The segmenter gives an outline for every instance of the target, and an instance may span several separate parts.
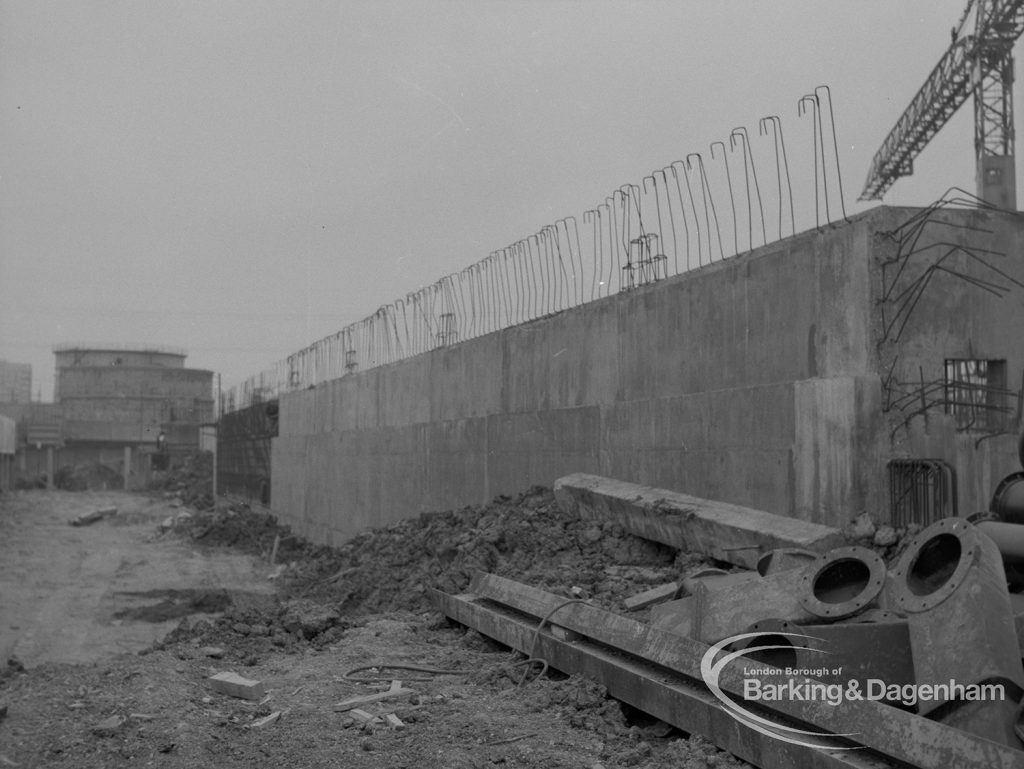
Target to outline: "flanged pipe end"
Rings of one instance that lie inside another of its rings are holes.
[[[998,514],[991,511],[980,511],[971,514],[965,518],[970,524],[976,524],[988,521],[1001,522],[1003,518]]]
[[[912,539],[893,571],[892,595],[897,609],[912,613],[925,612],[942,603],[958,589],[981,550],[982,545],[978,532],[972,524],[961,518],[947,518],[936,522],[920,532]]]
[[[800,605],[810,613],[825,620],[838,620],[854,615],[875,601],[883,589],[886,579],[886,567],[880,556],[870,549],[858,546],[835,548],[823,554],[805,568],[801,580]]]
[[[732,651],[754,650],[744,655],[753,660],[782,669],[795,667],[797,663],[797,648],[805,648],[809,645],[804,639],[799,637],[799,627],[788,620],[776,618],[766,618],[753,623],[747,628],[746,632],[760,634],[755,637],[734,642],[731,646]]]
[[[1017,471],[1004,477],[997,486],[990,503],[990,510],[1000,515],[1003,520],[1008,523],[1024,523],[1024,471]]]

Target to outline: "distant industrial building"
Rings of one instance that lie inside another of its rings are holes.
[[[64,441],[69,444],[125,445],[156,444],[159,435],[163,432],[171,449],[196,449],[199,444],[199,425],[213,420],[212,371],[185,368],[186,353],[178,349],[150,347],[127,349],[85,347],[80,345],[61,345],[56,348],[55,402],[62,412]]]
[[[54,404],[32,403],[29,398],[30,382],[17,391],[24,401],[0,402],[0,414],[15,421],[17,454],[14,464],[14,477],[33,483],[43,478],[60,483],[62,473],[85,477],[90,487],[142,486],[148,478],[155,454],[166,458],[200,449],[201,424],[212,422],[214,414],[213,372],[185,367],[186,354],[183,350],[151,346],[131,347],[67,344],[54,348],[56,363]]]
[[[12,362],[0,359],[0,403],[28,403],[31,399],[32,371],[30,364]]]

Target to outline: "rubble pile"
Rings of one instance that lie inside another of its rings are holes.
[[[320,648],[337,640],[358,615],[429,610],[428,586],[452,593],[465,591],[475,570],[523,578],[560,594],[584,598],[621,611],[623,599],[654,585],[664,584],[706,560],[629,534],[616,524],[580,520],[567,515],[557,505],[550,489],[535,487],[513,498],[500,497],[486,505],[424,515],[363,533],[339,548],[312,545],[294,536],[272,516],[237,504],[176,518],[174,532],[203,544],[235,547],[269,558],[274,553],[277,565],[267,564],[280,584],[280,604],[231,606],[222,618],[184,622],[165,642],[170,643],[188,638],[207,644],[230,643],[255,657],[272,650],[304,643]]]
[[[252,554],[268,557],[273,549],[274,540],[278,540],[277,560],[282,561],[292,557],[301,557],[312,547],[292,536],[288,527],[280,525],[272,514],[252,511],[246,503],[219,504],[214,508],[187,515],[179,515],[173,522],[173,527],[177,533],[187,536],[197,543],[210,546],[233,547]]]
[[[852,544],[872,549],[888,563],[896,562],[912,540],[923,528],[920,524],[912,523],[905,527],[895,527],[878,521],[868,513],[861,513],[844,528],[844,533],[848,541]]]
[[[346,611],[369,612],[427,609],[426,589],[432,587],[451,594],[465,591],[475,570],[511,576],[557,592],[590,599],[605,605],[617,605],[622,599],[647,586],[670,581],[695,559],[663,545],[628,534],[619,524],[579,520],[562,512],[549,489],[536,486],[514,498],[498,497],[488,505],[441,513],[430,513],[361,534],[338,549],[325,548],[294,564],[283,577],[286,592],[335,602]]]
[[[184,503],[198,510],[208,510],[214,508],[213,487],[213,452],[196,452],[180,458],[176,457],[167,471],[154,472],[149,488],[153,490],[172,493]]]

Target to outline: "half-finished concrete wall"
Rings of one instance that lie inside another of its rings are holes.
[[[992,474],[1011,466],[1013,435],[982,441],[956,432],[941,406],[928,410],[928,419],[891,411],[892,377],[912,378],[926,366],[930,377],[941,376],[943,360],[981,350],[1019,372],[1024,364],[1024,342],[1013,336],[1024,320],[1020,291],[992,310],[992,295],[971,282],[936,277],[897,342],[884,339],[881,307],[889,287],[917,279],[937,257],[929,243],[977,242],[979,226],[1004,253],[1000,267],[1020,279],[1021,222],[1013,215],[969,211],[939,212],[937,225],[921,234],[904,270],[892,279],[892,232],[917,210],[878,208],[838,227],[805,233],[738,257],[542,319],[281,397],[280,435],[272,441],[272,507],[294,530],[318,542],[337,543],[364,529],[425,511],[476,504],[575,472],[596,473],[838,526],[865,509],[884,517],[889,507],[886,462],[893,457],[944,457],[962,473],[977,471],[979,445]],[[945,262],[979,278],[990,273],[962,253]],[[980,509],[989,477],[959,480]]]
[[[871,218],[863,217],[848,227],[797,236],[733,259],[519,326],[281,397],[280,436],[272,442],[273,509],[299,532],[318,541],[337,542],[360,530],[428,510],[478,503],[577,471],[592,472],[828,523],[877,501],[877,491],[858,482],[856,467],[875,450],[853,426],[878,414],[878,377],[869,368]]]

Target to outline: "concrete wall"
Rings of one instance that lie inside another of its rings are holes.
[[[362,372],[280,398],[280,435],[272,444],[273,509],[282,519],[313,540],[337,544],[361,530],[424,511],[479,503],[578,471],[597,473],[839,526],[864,510],[886,518],[889,506],[886,464],[892,457],[944,457],[958,468],[961,492],[975,509],[1016,456],[1013,437],[958,434],[940,402],[910,420],[888,407],[893,375],[905,378],[925,365],[941,375],[944,359],[971,352],[1006,359],[1012,371],[1024,371],[1024,348],[1012,333],[1024,319],[1019,285],[999,305],[974,283],[937,274],[897,342],[883,340],[883,308],[892,280],[882,265],[893,256],[890,232],[917,210],[879,208],[838,227],[813,231],[690,273],[391,365]],[[979,242],[978,226],[987,231],[984,248],[1002,253],[1001,268],[1020,279],[1021,225],[1013,215],[954,211],[922,232],[901,281],[928,267],[932,244],[959,237],[968,247]],[[964,254],[943,260],[970,275],[989,271]]]
[[[890,237],[878,237],[875,260],[876,329],[878,367],[884,378],[883,401],[896,404],[885,411],[885,447],[894,457],[942,458],[956,470],[960,515],[985,510],[997,483],[1009,473],[1021,470],[1016,441],[1021,429],[1018,394],[1024,385],[1024,231],[1020,215],[981,211],[935,212],[914,240],[902,244]],[[1006,415],[999,429],[959,430],[935,386],[944,380],[944,361],[949,358],[1005,360],[1009,393],[1002,399],[1013,412]],[[880,231],[891,231],[907,217],[900,209],[887,211],[877,224]],[[923,285],[911,309],[899,314],[899,301],[883,301],[887,293],[894,298]],[[883,324],[897,327],[886,333]],[[892,339],[903,325],[898,341]]]
[[[273,509],[302,533],[319,541],[341,541],[362,529],[421,511],[477,503],[576,471],[594,472],[834,524],[851,509],[877,501],[877,491],[861,483],[854,469],[871,447],[851,438],[854,410],[877,404],[878,381],[870,366],[870,222],[863,218],[849,228],[800,235],[748,255],[386,367],[355,374],[281,399],[281,434],[273,443]]]

